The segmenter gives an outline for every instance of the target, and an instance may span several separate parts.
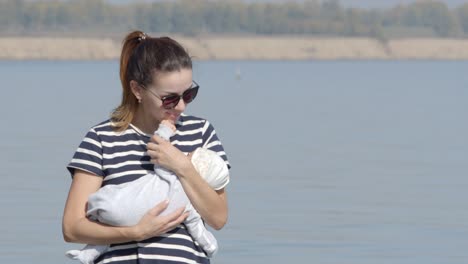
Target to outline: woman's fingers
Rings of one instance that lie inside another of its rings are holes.
[[[152,135],[150,144],[151,142],[155,142],[157,144],[167,143],[167,141],[163,139],[163,138],[155,134],[153,135]]]
[[[186,207],[181,207],[172,213],[166,216],[167,218],[164,220],[166,223],[165,227],[163,232],[167,232],[175,228],[187,218],[189,213],[188,212],[184,212],[185,208]]]
[[[159,215],[167,208],[167,201],[163,201],[150,210],[144,215],[140,221],[135,227],[135,236],[139,242],[140,241],[152,237],[158,236],[171,230],[178,226],[181,222],[185,220],[188,214],[184,212],[185,207],[180,208],[173,212],[167,215],[163,216]]]
[[[152,209],[151,208],[149,213],[155,216],[157,216],[163,212],[167,207],[169,203],[168,199],[159,203],[154,207]]]
[[[167,223],[173,222],[175,220],[182,215],[185,209],[185,207],[180,207],[182,208],[179,208],[173,212],[163,217],[166,218],[163,220]]]
[[[147,145],[147,154],[151,157],[150,162],[154,164],[159,164],[160,162],[161,157],[163,156],[163,152],[165,147],[159,144],[153,143],[154,142],[149,142]]]

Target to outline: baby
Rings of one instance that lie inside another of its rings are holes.
[[[161,215],[166,215],[181,207],[186,207],[185,211],[190,212],[184,223],[188,231],[203,249],[208,257],[212,257],[218,249],[216,238],[206,229],[200,216],[191,204],[177,176],[172,172],[160,166],[154,165],[154,173],[150,173],[134,181],[118,185],[108,185],[103,187],[89,197],[88,202],[87,215],[89,219],[113,226],[131,226],[137,224],[146,212],[162,201],[168,199],[169,205]],[[198,172],[213,189],[218,190],[225,187],[229,181],[229,172],[224,160],[211,150],[201,148],[197,148],[190,159]],[[87,245],[81,250],[70,250],[65,254],[70,258],[79,260],[85,264],[92,264],[94,260],[108,249],[108,245]],[[163,120],[155,134],[168,141],[176,129],[170,122]]]

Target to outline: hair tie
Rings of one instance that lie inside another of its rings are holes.
[[[147,34],[143,32],[144,33],[141,33],[138,39],[140,42],[146,39],[147,35]]]

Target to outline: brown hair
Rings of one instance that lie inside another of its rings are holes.
[[[120,61],[120,76],[123,92],[121,104],[111,113],[111,120],[113,125],[117,131],[122,131],[128,128],[129,124],[133,120],[134,114],[138,106],[138,102],[131,90],[129,82],[133,80],[145,87],[152,84],[154,76],[159,72],[168,72],[179,71],[183,69],[192,69],[192,62],[190,57],[184,48],[176,41],[168,37],[153,38],[140,31],[134,31],[127,35],[123,42],[123,46]]]

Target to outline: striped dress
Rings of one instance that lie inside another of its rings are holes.
[[[122,132],[114,132],[109,119],[91,128],[79,146],[67,168],[73,176],[75,169],[83,170],[103,177],[103,186],[110,184],[119,184],[132,181],[153,171],[154,167],[146,153],[146,147],[151,135],[146,134],[132,125]],[[163,235],[142,241],[111,245],[109,251],[99,257],[94,263],[144,264],[175,263],[211,263],[203,251],[187,232],[183,224],[179,227]],[[182,115],[176,124],[177,131],[170,141],[173,145],[186,154],[192,152],[198,147],[203,147],[217,152],[225,161],[228,167],[230,166],[222,145],[213,127],[207,120],[192,116]]]

